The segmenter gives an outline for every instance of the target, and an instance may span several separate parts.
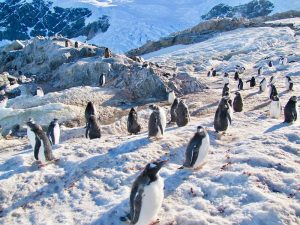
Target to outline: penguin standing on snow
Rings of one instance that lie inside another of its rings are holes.
[[[131,221],[131,224],[136,225],[147,225],[157,221],[157,216],[162,204],[164,197],[164,183],[163,178],[160,177],[159,172],[160,170],[167,161],[158,161],[156,162],[150,163],[146,166],[144,170],[136,179],[133,184],[130,195],[130,213],[128,216]],[[127,217],[120,217],[121,221],[127,221]]]
[[[250,83],[250,87],[255,87],[256,83],[255,77],[252,77],[251,79],[246,82],[247,84],[249,82]]]
[[[35,91],[34,95],[37,96],[41,97],[44,96],[44,93],[42,88],[41,87],[37,87],[36,91]]]
[[[285,82],[286,90],[289,91],[293,91],[293,82],[290,77],[291,76],[286,76],[285,79],[286,77]]]
[[[149,108],[154,111],[150,114],[150,118],[148,124],[148,136],[149,138],[154,137],[163,136],[166,126],[166,117],[164,109],[156,105],[150,105]]]
[[[91,115],[88,121],[87,127],[86,128],[86,132],[85,134],[86,138],[92,139],[101,138],[101,132],[100,127],[97,122],[96,117],[93,115]]]
[[[176,122],[176,118],[177,116],[176,112],[179,102],[178,98],[175,98],[175,99],[171,107],[170,112],[171,116],[171,120],[170,123],[174,123]]]
[[[232,98],[231,100],[229,92],[225,92],[224,97],[226,97],[228,102],[229,110],[230,117],[233,118],[233,107],[231,106],[233,106],[232,102]]]
[[[181,100],[180,101],[177,107],[176,112],[176,124],[180,127],[185,126],[189,123],[190,119],[190,117],[188,107],[184,102],[185,101]]]
[[[227,91],[229,94],[229,86],[228,88],[229,84],[230,83],[228,83],[224,85],[222,92],[222,97],[226,95],[225,94]]]
[[[208,71],[207,76],[207,77],[211,77],[214,69],[212,68]]]
[[[214,128],[216,132],[226,132],[226,131],[231,123],[230,108],[227,97],[223,97],[220,102],[214,117]]]
[[[292,96],[289,100],[284,108],[284,115],[285,119],[284,122],[288,123],[292,123],[296,121],[297,120],[299,115],[298,111],[297,98],[296,96]]]
[[[138,122],[138,116],[136,110],[133,108],[132,107],[129,113],[127,123],[127,127],[128,133],[133,134],[138,134],[141,130],[141,126]]]
[[[262,75],[263,73],[263,69],[264,68],[260,67],[258,69],[258,75]]]
[[[36,140],[35,133],[31,130],[30,126],[27,126],[27,136],[29,140],[30,144],[34,150],[35,142],[35,138]],[[28,122],[30,122],[30,124],[35,124],[35,121],[31,118],[29,118]]]
[[[106,78],[104,73],[102,73],[99,78],[99,86],[102,87],[105,85],[105,80]]]
[[[271,76],[269,81],[269,85],[273,84],[274,85],[276,81],[275,77],[273,76]]]
[[[271,100],[270,107],[270,117],[273,118],[279,119],[278,118],[280,117],[281,113],[281,109],[282,109],[280,100],[278,96],[277,95],[273,95]]]
[[[212,75],[213,77],[217,76],[217,72],[214,68],[212,71]]]
[[[242,91],[240,90],[243,90],[243,82],[241,78],[239,78],[238,89],[238,90]]]
[[[236,71],[234,76],[234,80],[237,81],[239,80],[239,75],[238,71]]]
[[[176,97],[174,90],[173,90],[169,92],[168,95],[168,102],[169,104],[173,104],[174,101]]]
[[[237,93],[236,91],[235,96],[233,103],[233,110],[236,112],[242,112],[243,108],[243,100],[241,95],[238,91]]]
[[[41,126],[37,125],[38,124],[31,122],[33,121],[29,121],[28,120],[27,125],[35,135],[35,139],[33,142],[34,157],[37,161],[38,160],[43,164],[49,161],[55,160],[54,159],[54,157],[52,153],[51,143],[50,142],[44,131],[42,130]]]
[[[87,124],[91,115],[92,115],[96,116],[96,112],[97,113],[95,108],[92,102],[88,102],[88,103],[85,110],[85,114],[86,124]]]
[[[58,121],[59,120],[55,118],[50,124],[47,131],[47,135],[49,139],[51,144],[54,145],[55,145],[59,144],[60,138],[60,127]]]
[[[273,67],[273,65],[272,61],[269,61],[268,65],[269,67]]]
[[[278,96],[278,92],[275,86],[276,85],[271,84],[269,90],[269,96],[271,100],[272,100],[274,96]]]
[[[210,141],[209,136],[206,130],[206,129],[201,126],[197,126],[197,131],[189,142],[186,150],[185,157],[185,161],[182,167],[178,169],[183,169],[184,167],[189,168],[194,168],[196,169],[200,167],[203,163],[208,153],[210,145]]]
[[[266,90],[267,86],[267,82],[265,78],[263,78],[260,83],[260,84],[259,88],[260,92],[264,92]]]

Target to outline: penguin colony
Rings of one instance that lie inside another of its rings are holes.
[[[163,201],[164,195],[164,182],[158,173],[167,162],[159,160],[148,164],[134,182],[131,189],[130,198],[130,211],[128,215],[120,218],[121,221],[125,221],[130,220],[131,224],[140,225],[146,225],[155,222]],[[222,95],[215,114],[213,123],[216,133],[225,133],[231,125],[232,122],[233,112],[242,112],[244,104],[242,96],[240,92],[243,90],[243,82],[240,76],[245,71],[245,67],[237,66],[234,75],[234,79],[238,84],[233,102],[230,97],[229,78],[229,74],[225,73],[223,80],[223,84]],[[56,160],[52,152],[52,146],[60,144],[60,127],[57,118],[52,119],[46,134],[40,126],[31,117],[27,122],[27,135],[32,148],[34,157],[41,166]],[[195,170],[201,168],[205,163],[205,159],[209,151],[210,145],[210,140],[206,127],[198,126],[194,135],[187,145],[184,163],[179,169],[190,168]],[[179,127],[185,127],[190,121],[190,117],[189,110],[183,99],[177,98],[173,90],[168,93],[168,103],[171,105],[170,110],[171,120],[168,124],[175,124]],[[166,131],[167,120],[165,110],[157,105],[153,104],[148,107],[152,111],[148,123],[148,136],[150,139],[163,137]],[[280,118],[282,108],[277,89],[275,85],[276,81],[274,76],[272,76],[268,86],[265,77],[259,82],[259,92],[264,92],[269,85],[270,111],[270,117],[275,118]],[[85,134],[86,138],[92,139],[101,138],[101,131],[97,116],[96,108],[92,102],[88,102],[85,110],[86,130]],[[292,123],[298,120],[299,115],[296,96],[291,96],[284,108],[284,122],[288,123]],[[127,133],[136,135],[141,132],[142,127],[138,120],[138,114],[135,108],[131,108],[128,115],[127,122]],[[293,91],[293,81],[289,76],[285,76],[286,91]],[[101,74],[99,80],[99,87],[105,85],[105,75]],[[256,86],[256,80],[253,75],[249,81],[251,89]],[[216,70],[212,68],[208,73],[208,77],[216,76]],[[280,57],[279,64],[283,65],[287,64],[286,58]],[[42,89],[37,88],[36,95],[43,96]],[[112,56],[110,52],[107,48],[105,54],[106,59]],[[261,66],[258,70],[259,77],[264,72]],[[268,67],[273,67],[273,61],[268,61]],[[6,100],[3,96],[0,100],[1,105]],[[68,42],[66,41],[64,46],[68,47]]]

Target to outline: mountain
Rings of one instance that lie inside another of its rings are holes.
[[[160,0],[106,0],[102,1],[92,0],[67,0],[63,1],[53,0],[1,0],[0,3],[0,40],[7,42],[4,40],[27,39],[39,35],[50,36],[56,33],[61,34],[69,38],[76,38],[81,41],[87,41],[90,43],[108,47],[117,52],[124,52],[142,45],[151,40],[157,40],[174,32],[188,28],[197,24],[203,20],[218,17],[224,17],[243,16],[251,18],[289,10],[300,10],[300,2],[291,0],[256,0],[252,1],[248,0],[231,1],[227,0],[182,0],[178,1]]]

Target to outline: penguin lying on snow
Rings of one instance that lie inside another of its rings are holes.
[[[130,214],[127,216],[130,218],[124,217],[119,218],[122,221],[127,221],[127,219],[131,219],[131,224],[136,225],[149,225],[157,220],[157,216],[162,204],[164,197],[164,181],[159,175],[160,170],[167,161],[159,161],[157,162],[149,163],[144,170],[136,179],[133,184],[130,195]]]
[[[260,83],[260,84],[259,88],[260,92],[264,92],[266,90],[267,86],[267,82],[265,78],[263,78]]]
[[[31,121],[29,121],[28,120],[27,125],[34,134],[35,136],[35,141],[31,140],[32,137],[29,138],[33,145],[32,146],[32,147],[34,151],[34,157],[35,159],[40,161],[43,165],[46,161],[47,162],[55,160],[54,155],[53,157],[52,151],[51,144],[48,138],[45,133],[40,126],[35,123]]]
[[[138,122],[138,116],[136,110],[133,108],[132,107],[128,115],[127,123],[127,127],[128,133],[133,134],[138,134],[141,130],[141,126]]]
[[[86,132],[85,134],[86,138],[92,139],[101,138],[101,132],[100,127],[97,122],[96,117],[93,115],[91,115],[88,121],[87,127],[86,128]]]
[[[179,127],[185,126],[189,123],[190,119],[190,117],[188,107],[184,102],[185,101],[181,100],[180,101],[176,109],[176,123],[178,126]]]
[[[176,116],[177,118],[176,111],[176,110],[178,106],[179,102],[178,98],[175,98],[175,99],[171,107],[170,112],[171,116],[171,120],[170,123],[175,123],[176,121]]]
[[[286,77],[285,82],[286,90],[289,91],[293,91],[293,82],[290,77],[291,76],[286,76],[285,79]]]
[[[88,102],[88,103],[85,110],[85,114],[86,124],[87,124],[90,117],[92,115],[96,116],[96,112],[97,113],[95,108],[92,102]]]
[[[183,169],[184,167],[188,168],[192,168],[196,169],[203,165],[206,156],[207,156],[210,145],[210,140],[207,132],[206,129],[201,126],[197,126],[197,131],[189,142],[186,150],[185,157],[185,161],[182,167],[178,169]]]
[[[47,131],[47,135],[49,139],[51,144],[54,145],[59,144],[60,138],[60,127],[58,121],[59,120],[55,118],[50,124]]]
[[[150,117],[148,124],[148,136],[149,138],[154,137],[163,136],[166,126],[166,115],[164,109],[156,105],[150,105],[149,108],[153,111]]]
[[[238,91],[237,93],[236,91],[235,96],[233,103],[233,110],[236,112],[242,112],[243,108],[243,100],[240,93]]]
[[[285,119],[284,122],[288,123],[292,123],[296,121],[297,120],[299,115],[297,102],[297,98],[296,96],[292,96],[289,100],[284,108],[284,115]]]
[[[216,132],[226,132],[226,131],[231,124],[230,108],[227,97],[223,97],[220,102],[215,114],[214,121],[214,128]]]
[[[282,109],[279,97],[277,96],[279,95],[274,95],[271,100],[270,107],[270,117],[273,118],[279,118],[281,114],[281,109]]]

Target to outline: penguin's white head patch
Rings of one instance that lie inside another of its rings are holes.
[[[153,168],[157,167],[157,165],[152,163],[149,165],[149,168]]]

